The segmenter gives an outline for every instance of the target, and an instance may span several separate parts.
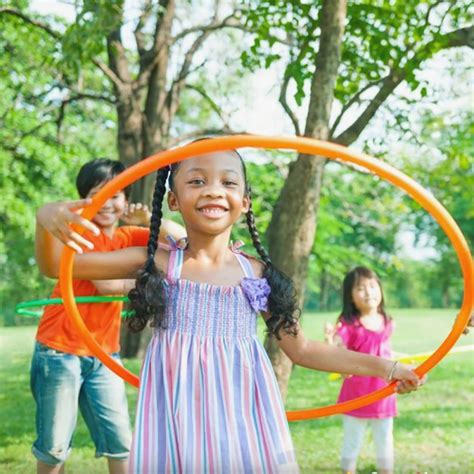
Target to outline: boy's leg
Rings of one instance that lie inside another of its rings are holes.
[[[36,404],[36,424],[37,438],[33,444],[32,451],[38,461],[37,470],[42,473],[48,472],[55,473],[62,472],[62,465],[70,453],[72,436],[77,422],[78,399],[80,387],[80,362],[77,356],[60,352],[36,342],[31,368],[30,379],[31,388]]]
[[[355,473],[356,469],[357,459],[364,439],[364,435],[367,422],[367,419],[344,415],[343,416],[343,423],[344,431],[343,442],[341,450],[341,468],[343,473]]]
[[[393,474],[394,465],[393,429],[393,418],[389,418],[375,419],[371,420],[373,437],[376,450],[376,454],[377,466],[380,474]]]
[[[64,463],[53,466],[49,464],[46,464],[40,461],[37,461],[37,474],[62,474],[66,473],[64,468],[65,464]]]
[[[127,471],[129,454],[131,443],[131,429],[124,381],[101,363],[97,358],[89,357],[82,360],[83,364],[82,371],[84,380],[79,397],[79,407],[96,446],[96,457],[107,456],[109,463],[109,472],[116,474]],[[112,354],[113,358],[120,362],[119,354]]]
[[[109,473],[112,474],[128,474],[128,459],[126,460],[120,460],[107,457]]]

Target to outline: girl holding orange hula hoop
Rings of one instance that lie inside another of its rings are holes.
[[[397,388],[400,394],[415,390],[423,383],[409,366],[386,359],[358,353],[306,339],[298,322],[298,311],[292,281],[275,268],[260,241],[251,207],[251,195],[243,161],[235,150],[201,154],[159,171],[153,200],[150,238],[147,248],[131,248],[105,253],[91,253],[77,256],[74,265],[74,277],[92,279],[137,278],[136,286],[129,294],[134,315],[129,324],[132,329],[140,330],[149,322],[155,330],[143,364],[130,466],[131,472],[252,472],[256,471],[271,472],[285,468],[296,473],[297,465],[283,406],[271,365],[256,335],[256,318],[259,313],[264,317],[269,331],[278,338],[280,346],[294,363],[318,370],[376,376],[389,381],[398,380]],[[181,213],[188,237],[187,242],[157,249],[156,238],[160,230],[162,207],[168,176],[170,189],[167,198],[170,209]],[[231,229],[244,213],[253,243],[260,258],[254,259],[240,251],[237,245],[229,246]]]

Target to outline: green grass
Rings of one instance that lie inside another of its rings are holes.
[[[474,472],[474,455],[472,446],[474,421],[473,411],[474,399],[474,384],[473,380],[474,356],[472,352],[449,355],[430,374],[428,384],[417,392],[399,398],[399,416],[395,422],[396,473],[442,473],[465,474]],[[29,389],[29,366],[35,331],[34,327],[0,328],[0,472],[16,474],[32,473],[35,469],[35,460],[29,451],[34,437],[34,405]],[[341,420],[338,416],[290,424],[302,473],[338,473],[339,451],[342,438]],[[456,312],[443,310],[394,310],[393,315],[396,322],[396,331],[393,341],[394,350],[406,353],[416,353],[435,350],[450,329]],[[304,408],[334,403],[339,389],[339,382],[329,382],[326,374],[296,367],[292,374],[287,403],[288,409]],[[94,460],[94,449],[84,422],[80,418],[75,436],[73,452],[68,462],[68,474],[91,474],[107,472],[105,459]],[[335,313],[306,314],[303,323],[307,336],[321,340],[324,321],[334,321]],[[359,473],[368,474],[375,471],[372,440],[368,439],[364,446],[359,462]],[[137,392],[130,386],[128,392],[132,417]],[[472,334],[462,337],[458,345],[474,344],[474,338]],[[136,373],[139,369],[139,360],[129,360],[126,365]]]

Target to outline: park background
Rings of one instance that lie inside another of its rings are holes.
[[[0,262],[3,270],[0,285],[1,384],[0,461],[6,472],[31,472],[33,460],[28,450],[34,435],[34,409],[28,386],[28,362],[33,344],[36,319],[16,316],[14,307],[18,302],[47,296],[54,282],[39,276],[33,250],[35,210],[46,201],[76,198],[74,179],[81,164],[95,157],[119,158],[128,165],[159,150],[182,144],[199,136],[224,133],[299,134],[335,141],[380,158],[407,173],[430,191],[451,212],[471,246],[474,238],[472,110],[473,8],[465,1],[352,1],[345,8],[344,1],[169,1],[164,2],[110,2],[2,1],[0,8],[0,154],[2,178]],[[402,192],[361,169],[289,153],[242,150],[248,164],[258,228],[273,257],[305,290],[303,323],[308,333],[320,339],[325,320],[335,321],[340,303],[340,284],[343,274],[354,265],[369,265],[382,277],[389,311],[398,322],[394,345],[398,352],[415,353],[433,350],[450,328],[462,300],[462,278],[455,255],[445,235],[429,215]],[[472,352],[451,355],[432,372],[430,383],[423,391],[400,400],[401,416],[395,427],[398,472],[474,472],[472,445]],[[291,425],[303,472],[336,472],[341,432],[337,417]],[[288,386],[287,406],[293,408],[334,402],[338,387],[325,376],[287,367]],[[103,464],[93,461],[90,441],[81,424],[70,472],[103,472]],[[144,343],[124,335],[124,352],[136,372]],[[134,199],[149,201],[150,179],[134,187]],[[374,469],[372,451],[366,448],[360,464],[363,473]],[[233,236],[250,243],[243,225]],[[470,335],[459,344],[473,344]],[[273,353],[274,364],[284,363]],[[287,381],[280,382],[285,395]],[[130,389],[131,408],[135,396]]]

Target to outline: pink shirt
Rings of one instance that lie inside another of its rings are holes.
[[[359,320],[352,324],[342,322],[338,323],[337,332],[346,347],[351,350],[387,358],[392,358],[390,339],[393,329],[393,323],[390,319],[381,331],[375,332],[368,329],[361,325]],[[338,403],[347,401],[362,396],[386,386],[386,382],[382,379],[376,377],[360,376],[353,375],[345,379],[342,385],[338,400]],[[367,406],[345,413],[349,415],[364,418],[385,418],[397,416],[396,395],[392,395]]]

